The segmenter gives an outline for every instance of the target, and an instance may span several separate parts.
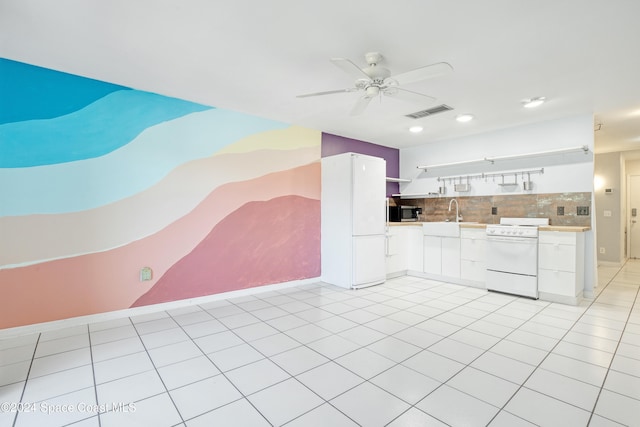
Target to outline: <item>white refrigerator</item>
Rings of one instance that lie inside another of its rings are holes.
[[[345,153],[322,158],[321,223],[321,278],[323,282],[346,288],[359,288],[383,283],[386,278],[386,242],[385,238],[386,204],[386,160],[376,157],[353,153]]]

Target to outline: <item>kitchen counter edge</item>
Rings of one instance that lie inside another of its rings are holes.
[[[591,230],[591,227],[587,226],[557,226],[551,225],[549,226],[540,226],[539,229],[541,231],[547,231],[570,232],[585,232]],[[395,227],[400,226],[419,226],[421,227],[424,222],[388,222],[387,225]],[[465,222],[460,223],[460,228],[486,228],[487,224],[479,223]]]

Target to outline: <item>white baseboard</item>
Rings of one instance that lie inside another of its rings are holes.
[[[583,292],[581,292],[575,297],[554,294],[543,292],[539,292],[539,300],[543,301],[554,302],[567,305],[572,305],[577,306],[583,299]]]
[[[119,310],[69,318],[65,319],[28,325],[4,329],[0,330],[0,339],[4,339],[9,338],[52,330],[106,321],[152,313],[160,311],[170,310],[204,303],[273,291],[320,282],[320,277],[298,280],[237,290],[199,297]]]
[[[622,268],[622,267],[626,261],[617,262],[607,261],[598,261],[597,264],[598,267],[609,267]]]
[[[387,279],[391,279],[406,276],[407,274],[407,270],[405,270],[401,271],[392,273],[388,273],[386,276]]]

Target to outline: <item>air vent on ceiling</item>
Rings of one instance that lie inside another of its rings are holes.
[[[425,117],[446,111],[454,110],[453,108],[445,104],[443,104],[438,106],[428,109],[423,110],[406,115],[406,117],[416,119]]]

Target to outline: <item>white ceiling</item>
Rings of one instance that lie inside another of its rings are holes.
[[[596,152],[640,149],[640,3],[636,0],[529,0],[385,0],[0,0],[0,53],[2,57],[325,131],[340,135],[400,148],[519,125],[592,112],[602,127],[596,134]],[[364,52],[379,51],[387,58],[383,65],[396,74],[437,62],[447,62],[455,68],[452,75],[407,85],[407,89],[437,97],[436,103],[413,104],[390,98],[372,102],[365,113],[354,118],[348,114],[358,95],[347,93],[300,99],[297,94],[351,87],[353,79],[328,61],[333,57],[345,57],[365,67]],[[444,103],[456,110],[417,120],[406,118],[405,114]],[[544,95],[549,102],[534,110],[522,109],[521,99]],[[461,112],[473,113],[477,119],[464,125],[452,119]],[[410,134],[406,128],[418,122],[426,129],[420,134]]]

